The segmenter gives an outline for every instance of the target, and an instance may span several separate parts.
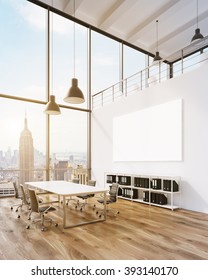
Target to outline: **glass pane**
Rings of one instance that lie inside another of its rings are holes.
[[[92,32],[92,93],[94,94],[111,86],[119,81],[119,43],[111,39],[96,32]]]
[[[176,77],[181,75],[182,73],[182,61],[181,60],[179,61],[174,63],[173,66],[173,77]]]
[[[145,67],[145,54],[142,53],[127,46],[124,46],[124,78],[126,78],[144,69]]]
[[[189,72],[191,70],[195,69],[199,67],[200,56],[200,52],[197,52],[193,54],[185,58],[184,57],[183,64],[183,73]]]
[[[50,177],[51,179],[56,180],[70,180],[74,177],[78,177],[80,178],[87,173],[87,113],[73,110],[62,109],[62,114],[57,116],[53,116],[50,121],[51,125],[51,131],[50,135],[51,143],[51,149],[50,154],[51,162],[50,162],[52,171]],[[84,181],[80,180],[80,183],[87,183]]]
[[[0,1],[1,8],[0,13],[1,22],[0,25],[0,55],[1,53],[0,62],[0,86],[1,92],[11,95],[25,97],[33,99],[38,99],[45,100],[46,96],[46,92],[45,88],[46,82],[46,41],[45,37],[46,25],[46,11],[36,5],[24,0],[20,0],[16,1]]]
[[[18,184],[26,181],[41,180],[45,180],[45,155],[46,137],[45,114],[43,114],[43,105],[24,102],[1,98],[0,101],[0,111],[1,119],[5,121],[0,122],[1,137],[0,140],[0,167],[1,171],[0,176],[0,181],[16,181]]]

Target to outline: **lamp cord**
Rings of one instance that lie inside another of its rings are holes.
[[[157,50],[158,52],[158,20],[156,20],[156,42],[157,46],[156,44]]]
[[[74,50],[74,79],[75,77],[75,48],[76,50],[75,45],[75,21],[74,22],[73,30],[74,28],[73,33],[74,31],[74,42],[73,46]],[[75,0],[74,1],[74,19],[75,17]]]
[[[51,92],[53,95],[53,13],[52,11],[51,18],[51,54],[52,52],[51,61]],[[52,7],[53,5],[53,0],[52,1]]]
[[[197,29],[198,27],[198,0],[197,1]]]

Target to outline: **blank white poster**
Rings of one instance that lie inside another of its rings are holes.
[[[182,100],[180,99],[166,103],[151,107],[146,108],[142,110],[114,118],[113,123],[113,160],[116,161],[182,161]]]

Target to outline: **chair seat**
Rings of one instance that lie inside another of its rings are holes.
[[[88,203],[88,198],[90,198],[94,197],[95,194],[81,194],[83,195],[78,195],[76,196],[78,199],[75,206],[75,209],[78,209],[79,208],[81,212],[85,207],[86,205],[90,205],[92,203]],[[92,180],[89,180],[88,183],[89,186],[94,186],[96,185],[96,181]],[[84,201],[84,203],[80,203],[79,199],[85,200]]]
[[[113,201],[109,199],[107,199],[106,202],[106,204],[110,204],[114,202],[115,201]],[[96,200],[100,203],[103,204],[104,203],[104,199],[103,199]]]
[[[86,199],[91,197],[95,195],[78,195],[77,197],[82,199]]]
[[[49,212],[57,210],[56,209],[56,208],[49,206],[43,206],[39,208],[39,210],[41,213],[44,212]]]

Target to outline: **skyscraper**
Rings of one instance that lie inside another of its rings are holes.
[[[28,128],[26,115],[25,117],[24,124],[24,128],[22,132],[21,133],[19,143],[19,166],[20,172],[19,183],[22,184],[25,182],[34,180],[34,151],[32,134]]]

